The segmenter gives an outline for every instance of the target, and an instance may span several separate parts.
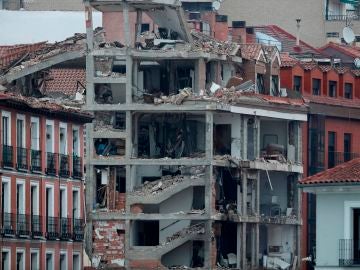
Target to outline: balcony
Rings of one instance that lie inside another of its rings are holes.
[[[31,233],[32,237],[43,237],[42,224],[42,217],[38,215],[32,215],[30,216],[31,222]]]
[[[59,218],[55,217],[47,217],[46,224],[46,235],[47,239],[51,240],[55,240],[59,239]]]
[[[47,159],[46,166],[46,174],[49,175],[56,176],[57,172],[56,168],[57,162],[57,154],[49,152],[47,152],[46,155]]]
[[[84,238],[84,223],[83,219],[73,219],[73,240],[76,241],[82,241]]]
[[[2,213],[2,228],[1,233],[4,235],[9,235],[11,236],[15,235],[16,217],[16,215],[11,213],[4,213],[6,212]]]
[[[82,179],[83,175],[82,168],[82,158],[75,155],[73,155],[73,172],[72,177],[78,179]]]
[[[359,251],[360,244],[360,240],[348,239],[340,239],[339,242],[339,266],[342,267],[349,267],[360,266],[360,249]]]
[[[360,14],[354,13],[350,13],[348,14],[328,15],[326,16],[326,20],[329,21],[345,21],[352,20],[359,21],[360,19]]]
[[[17,161],[16,166],[17,170],[27,171],[28,169],[28,149],[20,147],[17,147],[16,149],[17,157]]]
[[[63,177],[68,177],[70,176],[69,161],[69,156],[64,154],[59,154],[60,163],[59,170],[59,175]]]
[[[31,148],[31,159],[30,163],[31,165],[30,170],[33,172],[41,172],[42,170],[42,152],[38,150],[32,150]]]
[[[69,218],[60,218],[60,238],[66,240],[71,239],[72,234],[71,231],[71,219]]]
[[[8,145],[3,145],[3,156],[2,154],[3,162],[3,167],[6,168],[12,168],[14,167],[13,160],[13,147]]]
[[[30,236],[30,217],[29,215],[21,214],[17,214],[16,225],[16,232],[19,237],[26,237]]]
[[[345,162],[347,162],[353,159],[358,158],[360,157],[360,153],[342,152],[335,152],[329,151],[328,154],[328,168],[331,168],[336,166]]]

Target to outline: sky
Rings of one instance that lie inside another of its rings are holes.
[[[76,33],[85,33],[85,13],[82,11],[77,12],[59,11],[16,11],[0,10],[0,45],[10,45],[28,43],[32,43],[44,41],[53,42],[60,41]],[[100,12],[93,12],[93,22],[94,28],[102,25],[102,17]]]

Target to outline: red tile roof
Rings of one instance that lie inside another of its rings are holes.
[[[262,50],[262,44],[252,43],[250,44],[240,44],[241,57],[248,60],[257,60],[257,59],[259,55]]]
[[[20,58],[26,54],[29,53],[33,52],[37,50],[46,46],[46,42],[38,42],[40,43],[28,44],[22,44],[7,46],[0,46],[0,69],[4,69],[5,68],[14,61]]]
[[[9,92],[5,93],[0,93],[0,101],[5,101],[11,103],[19,104],[26,107],[41,111],[45,111],[49,113],[58,113],[69,114],[69,117],[74,116],[80,117],[84,117],[87,119],[91,119],[91,115],[87,113],[80,110],[80,108],[71,107],[60,104],[50,100],[49,98],[41,99],[33,97],[29,97],[23,96],[17,93],[12,93]]]
[[[68,96],[73,95],[77,92],[78,88],[78,81],[85,87],[85,79],[86,73],[85,69],[78,69],[62,68],[57,69],[49,69],[49,79],[46,83],[46,93],[56,92],[60,92]],[[82,86],[79,86],[80,87],[82,90]]]
[[[345,44],[340,44],[331,42],[326,45],[320,48],[320,50],[324,52],[326,54],[325,50],[328,48],[331,48],[336,50],[344,54],[354,58],[360,58],[360,47],[356,46],[353,46]]]
[[[349,107],[356,108],[360,108],[360,100],[358,99],[348,99],[341,97],[334,98],[334,97],[323,96],[307,95],[303,95],[304,99],[308,102],[313,103],[328,105],[336,106]]]
[[[263,26],[255,26],[254,29],[256,32],[260,32],[270,36],[278,40],[281,44],[282,48],[282,52],[286,52],[294,54],[307,54],[322,55],[322,52],[314,47],[302,41],[300,41],[300,43],[299,50],[296,45],[296,37],[291,34],[283,29],[275,25],[265,25]]]
[[[301,185],[313,185],[320,184],[349,183],[360,183],[360,158],[356,158],[346,163],[341,164],[333,168],[327,170],[306,178],[302,179],[300,182]]]
[[[310,61],[312,62],[301,62],[301,64],[305,71],[306,70],[311,70],[318,67],[318,64],[314,61]]]
[[[281,63],[281,67],[292,67],[301,62],[297,59],[289,55],[289,53],[281,53],[280,55]]]

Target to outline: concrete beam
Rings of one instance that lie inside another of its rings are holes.
[[[93,220],[100,221],[107,221],[130,220],[206,220],[210,219],[210,215],[206,214],[200,215],[202,214],[182,214],[178,213],[160,214],[146,214],[142,213],[138,214],[124,213],[120,211],[104,212],[99,211],[90,213],[89,217]]]
[[[93,77],[89,79],[94,83],[105,84],[125,84],[126,82],[126,77],[124,76],[122,77]]]
[[[167,112],[190,112],[188,113],[195,112],[199,112],[199,111],[203,112],[207,110],[215,110],[214,106],[204,104],[194,105],[182,105],[164,104],[160,105],[146,104],[138,104],[134,103],[130,104],[97,104],[93,102],[85,105],[83,108],[87,111],[129,111],[146,112],[150,113]]]

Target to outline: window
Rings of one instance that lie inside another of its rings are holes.
[[[62,270],[66,270],[67,268],[67,260],[66,251],[61,251],[60,254],[60,269]]]
[[[77,127],[75,128],[73,128],[73,155],[78,156],[80,156],[80,143],[79,128]]]
[[[10,206],[11,201],[10,184],[10,178],[7,178],[3,176],[2,179],[2,203],[1,201],[2,209],[2,213],[10,213],[11,205]]]
[[[336,97],[337,95],[337,82],[335,81],[329,81],[329,90],[328,95],[331,97]]]
[[[16,186],[16,199],[17,205],[16,203],[17,209],[17,214],[20,215],[24,215],[25,213],[25,182],[22,180],[18,180]]]
[[[47,252],[46,255],[46,270],[53,270],[54,268],[54,266],[53,253]]]
[[[31,270],[38,270],[40,269],[39,264],[39,252],[38,250],[34,251],[36,250],[31,250],[31,258],[30,256],[31,262]]]
[[[262,74],[257,74],[257,81],[256,83],[258,92],[263,94],[264,93],[265,93],[264,79],[264,75]]]
[[[348,99],[352,99],[353,97],[353,84],[349,83],[345,83],[345,86],[344,97]]]
[[[17,147],[20,148],[25,148],[25,119],[23,115],[18,115],[17,124]]]
[[[312,79],[312,91],[313,95],[318,95],[319,97],[320,93],[321,85],[321,80],[319,79]]]
[[[126,177],[125,175],[126,173],[124,168],[118,168],[117,166],[116,171],[116,191],[120,193],[125,193],[126,191]]]
[[[59,135],[60,145],[60,154],[67,154],[67,128],[66,124],[62,123],[60,123],[60,131]]]
[[[30,203],[31,203],[30,209],[31,215],[39,215],[39,187],[38,183],[31,183],[31,188],[30,193],[31,199]]]
[[[329,131],[328,134],[328,168],[331,168],[335,166],[335,162],[336,152],[335,154],[336,148],[336,132],[333,132]]]
[[[10,132],[11,128],[10,113],[2,111],[2,144],[5,145],[11,145],[11,134]]]
[[[64,218],[67,217],[67,196],[66,191],[67,191],[65,186],[61,186],[60,189],[60,217]]]
[[[351,160],[351,150],[352,138],[352,134],[348,133],[345,133],[344,136],[344,162]]]
[[[73,256],[73,268],[71,269],[76,270],[80,270],[80,255],[76,253],[74,253]]]
[[[16,253],[16,270],[25,270],[25,260],[24,256],[25,258],[24,251],[22,250],[17,250]]]
[[[39,145],[40,141],[39,134],[39,118],[31,117],[31,127],[30,125],[31,132],[30,130],[31,136],[31,149],[35,150],[39,150]]]
[[[51,154],[54,150],[53,133],[54,135],[54,125],[53,121],[47,121],[46,126],[46,152],[51,152]]]
[[[5,270],[11,270],[10,257],[10,250],[8,250],[2,249],[2,268],[0,269]]]
[[[294,84],[293,88],[294,86],[293,90],[299,92],[301,92],[302,88],[302,77],[300,76],[294,76]]]
[[[271,78],[271,95],[275,96],[279,96],[279,77],[275,75],[274,74]]]
[[[73,218],[75,219],[79,219],[80,217],[80,200],[79,191],[78,189],[74,189],[73,192]]]
[[[148,31],[150,31],[150,24],[146,23],[142,23],[144,24],[141,24],[141,33]]]

